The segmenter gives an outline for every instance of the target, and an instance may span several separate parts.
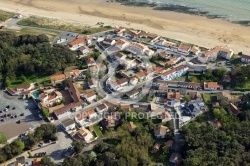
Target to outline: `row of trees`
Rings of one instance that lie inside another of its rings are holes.
[[[29,133],[26,138],[19,139],[15,141],[10,144],[5,145],[4,147],[0,149],[0,163],[2,163],[9,159],[10,159],[20,154],[25,150],[29,150],[36,144],[42,140],[56,140],[57,138],[55,134],[56,132],[56,126],[51,124],[42,124],[42,125],[35,129],[34,133]]]
[[[6,78],[12,79],[16,77],[21,77],[26,79],[24,76],[36,74],[45,75],[50,75],[55,73],[59,71],[63,71],[67,66],[75,64],[76,60],[76,54],[67,48],[63,46],[59,46],[57,45],[52,47],[46,35],[37,35],[39,36],[31,35],[22,35],[18,36],[13,33],[9,32],[0,32],[0,70],[3,76]]]

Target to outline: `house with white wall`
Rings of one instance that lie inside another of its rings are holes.
[[[245,63],[249,63],[250,61],[250,55],[242,55],[241,58],[241,62]]]
[[[167,72],[161,74],[161,78],[164,80],[171,80],[175,78],[180,77],[185,74],[186,74],[189,68],[183,65],[182,65],[180,66],[179,66],[168,71],[165,71]]]

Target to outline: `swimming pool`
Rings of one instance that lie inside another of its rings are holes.
[[[39,91],[34,91],[32,94],[32,96],[36,99],[40,98],[39,97]]]

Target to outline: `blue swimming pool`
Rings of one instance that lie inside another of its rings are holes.
[[[39,91],[34,91],[32,94],[35,99],[38,99],[39,97]]]

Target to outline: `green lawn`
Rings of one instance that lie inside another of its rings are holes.
[[[97,124],[94,125],[94,130],[98,138],[101,138],[103,135],[102,131],[100,130],[100,126]]]
[[[242,85],[235,88],[235,89],[240,90],[249,90],[250,88],[250,82],[246,82],[246,83]]]
[[[192,75],[188,76],[188,77],[186,81],[191,82],[201,83],[200,82],[200,76],[198,75]]]
[[[2,144],[6,142],[6,138],[3,132],[0,132],[0,144]]]
[[[153,39],[147,38],[140,38],[137,40],[148,43]]]
[[[38,74],[34,75],[26,76],[26,77],[25,81],[21,80],[21,78],[19,77],[15,78],[17,79],[11,80],[11,85],[10,83],[9,87],[15,87],[21,85],[23,85],[36,82],[37,83],[43,83],[43,81],[46,85],[49,84],[50,84],[50,80],[49,76],[41,75]]]
[[[214,102],[217,100],[217,94],[212,94],[202,93],[202,97],[205,103],[209,103]]]
[[[14,15],[14,13],[12,13],[0,10],[0,22],[5,21],[8,19],[13,17]]]
[[[181,81],[181,82],[186,80],[186,76],[180,76],[182,77],[178,77],[172,80],[173,81]]]

